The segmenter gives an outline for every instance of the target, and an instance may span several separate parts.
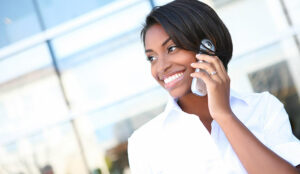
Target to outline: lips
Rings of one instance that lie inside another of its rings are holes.
[[[164,79],[164,83],[165,83],[164,85],[166,89],[170,89],[174,87],[178,82],[182,80],[184,76],[183,72],[178,72],[172,75],[166,76]]]

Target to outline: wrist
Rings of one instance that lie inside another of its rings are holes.
[[[224,124],[228,124],[226,123],[231,122],[236,119],[236,117],[233,112],[229,112],[227,113],[223,113],[223,114],[216,117],[214,119],[219,125]]]

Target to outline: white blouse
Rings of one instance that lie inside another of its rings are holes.
[[[183,112],[174,99],[170,95],[169,101],[164,112],[157,116],[134,132],[128,141],[128,150],[129,162],[132,174],[216,174],[240,174],[247,173],[231,146],[224,133],[216,121],[213,120],[211,124],[211,135],[197,116]],[[259,93],[243,94],[237,93],[231,89],[230,94],[230,104],[233,112],[248,129],[265,145],[294,166],[300,165],[300,142],[292,133],[288,116],[281,102],[268,92]]]

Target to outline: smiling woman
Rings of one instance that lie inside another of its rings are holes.
[[[169,36],[164,30],[162,26],[158,24],[154,24],[147,32],[145,39],[145,51],[149,61],[151,62],[151,69],[153,77],[157,80],[159,84],[169,91],[172,96],[177,97],[184,95],[185,93],[189,91],[192,78],[190,78],[190,74],[195,70],[189,65],[195,61],[195,53],[184,49],[180,49],[170,38]]]
[[[234,173],[238,174],[245,173],[280,173],[291,174],[297,173],[295,166],[300,165],[300,142],[292,133],[288,117],[281,102],[269,93],[238,93],[230,89],[230,79],[227,73],[227,65],[232,55],[232,43],[230,35],[226,27],[211,7],[197,0],[176,0],[168,4],[154,8],[148,16],[141,34],[147,58],[151,65],[152,76],[170,94],[169,101],[164,112],[153,119],[133,133],[129,140],[128,151],[130,166],[133,174],[180,173]],[[198,96],[191,91],[192,78],[202,79],[207,87],[207,96]],[[214,55],[198,54],[200,44],[203,39],[211,40],[216,49]],[[196,68],[201,70],[195,73]]]

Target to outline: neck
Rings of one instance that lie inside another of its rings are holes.
[[[200,96],[198,96],[192,93],[190,93],[186,95],[179,98],[178,100],[178,104],[184,112],[197,115],[200,119],[201,121],[210,122],[212,121],[212,118],[209,113],[208,104],[208,100],[207,95],[202,97]]]

